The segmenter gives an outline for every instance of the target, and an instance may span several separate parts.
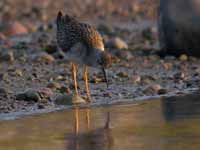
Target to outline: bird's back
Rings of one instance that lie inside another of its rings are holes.
[[[88,49],[88,50],[94,48],[100,49],[104,50],[104,46],[102,38],[95,28],[87,24],[78,22],[78,21],[71,17],[67,15],[64,16],[63,17],[61,12],[59,12],[57,18],[57,40],[58,44],[61,48],[63,51],[67,51],[71,49],[75,44],[80,43],[84,44]]]

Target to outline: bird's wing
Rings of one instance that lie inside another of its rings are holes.
[[[90,48],[95,48],[100,50],[104,50],[104,46],[102,37],[96,29],[96,28],[90,25],[84,23],[80,23],[79,25],[81,30],[81,40]]]
[[[57,18],[57,40],[58,44],[63,51],[68,51],[73,46],[81,40],[79,33],[77,29],[78,23],[74,18],[67,16],[69,15],[64,16],[63,17],[61,12],[59,12]]]
[[[96,48],[100,50],[104,50],[104,46],[102,37],[101,36],[98,32],[95,27],[89,25],[84,23],[80,23],[76,20],[68,15],[62,16],[62,13],[59,12],[57,18],[57,41],[59,46],[65,51],[69,50],[69,49],[77,43],[83,42],[81,43],[86,44],[84,45],[88,47],[88,51],[90,49]]]

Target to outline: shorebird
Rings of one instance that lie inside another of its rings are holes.
[[[95,27],[92,26],[88,24],[79,22],[79,21],[72,17],[68,15],[63,16],[61,11],[60,11],[57,16],[57,41],[58,45],[63,52],[65,53],[65,57],[67,57],[67,59],[71,61],[72,73],[72,78],[75,90],[75,95],[78,95],[77,83],[76,74],[76,64],[84,65],[83,72],[83,76],[85,83],[85,91],[87,96],[87,100],[90,101],[91,99],[88,86],[88,66],[94,67],[102,69],[105,80],[108,87],[108,80],[107,80],[105,68],[106,68],[110,65],[111,59],[110,54],[107,53],[104,49],[104,45],[102,36],[99,34]]]

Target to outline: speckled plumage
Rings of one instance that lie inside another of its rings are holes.
[[[86,53],[91,53],[91,52],[93,49],[104,50],[104,46],[102,37],[101,36],[97,31],[96,28],[87,24],[78,22],[78,21],[71,17],[67,15],[63,16],[59,11],[59,13],[57,17],[57,40],[58,44],[63,51],[65,52],[69,51],[77,44],[84,46],[84,48],[82,48],[86,50]]]
[[[74,18],[67,15],[63,16],[61,12],[59,12],[57,18],[57,42],[59,47],[65,52],[65,57],[72,62],[72,77],[74,81],[75,92],[78,96],[78,92],[76,78],[76,65],[77,63],[85,66],[84,72],[85,82],[86,92],[88,96],[88,99],[90,99],[88,87],[87,74],[87,66],[100,67],[102,70],[108,87],[108,82],[105,69],[110,63],[111,58],[109,54],[104,51],[104,47],[103,40],[101,36],[95,28],[87,24],[78,22],[78,21],[74,19]]]

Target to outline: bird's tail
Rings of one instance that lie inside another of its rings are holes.
[[[67,24],[76,22],[76,20],[72,17],[66,14],[67,15],[63,16],[61,11],[59,11],[57,17],[57,25],[63,24]]]
[[[57,39],[58,45],[62,46],[64,42],[63,42],[65,38],[65,24],[63,16],[61,11],[59,11],[57,17],[56,21],[57,27]]]
[[[65,30],[63,29],[64,27],[64,23],[65,25],[64,20],[61,10],[60,12],[59,10],[56,21],[57,27],[57,31]]]

